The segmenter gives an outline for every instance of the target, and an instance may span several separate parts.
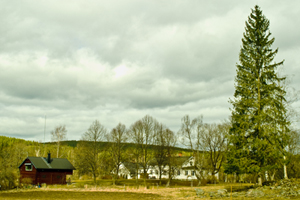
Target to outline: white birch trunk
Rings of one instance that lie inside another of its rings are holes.
[[[285,163],[286,159],[286,156],[283,156],[284,160],[283,168],[284,170],[284,179],[288,179],[287,168]]]

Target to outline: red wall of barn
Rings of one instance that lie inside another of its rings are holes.
[[[29,159],[26,159],[22,166],[19,168],[20,172],[20,180],[21,184],[23,180],[25,178],[30,178],[32,180],[32,184],[36,184],[36,178],[37,172],[36,168],[32,165],[32,171],[26,171],[25,168],[25,163],[31,163]]]
[[[41,183],[52,184],[66,184],[66,177],[67,173],[65,172],[47,172],[43,171],[39,172],[38,170],[37,175],[37,183],[43,184]]]
[[[32,184],[34,184],[35,185],[44,183],[49,184],[66,184],[66,175],[72,175],[72,170],[65,171],[61,170],[56,170],[58,171],[52,170],[37,170],[32,164],[32,171],[26,171],[25,168],[25,163],[31,163],[29,159],[26,159],[24,163],[20,168],[20,180],[21,184],[24,178],[29,178],[32,180]]]

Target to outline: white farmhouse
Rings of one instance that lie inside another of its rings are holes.
[[[174,163],[173,175],[173,179],[186,180],[193,180],[197,179],[194,165],[195,164],[194,157],[192,156],[190,157],[175,157],[173,161]],[[138,165],[139,171],[138,169],[138,173],[136,176],[136,167],[137,167],[135,163],[127,162],[123,162],[120,166],[119,172],[118,176],[128,179],[138,178],[142,177],[140,176],[143,172],[141,165]],[[148,178],[151,179],[159,179],[159,169],[158,165],[154,164],[153,160],[150,165],[149,163],[147,174],[148,172]],[[168,179],[169,177],[169,166],[162,166],[162,179]]]

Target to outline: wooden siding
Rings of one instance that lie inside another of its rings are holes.
[[[27,178],[32,180],[32,184],[36,184],[36,178],[37,172],[36,168],[32,165],[32,171],[26,171],[25,168],[25,164],[27,163],[31,163],[29,159],[26,159],[23,165],[19,168],[20,170],[20,181],[22,184],[23,180],[23,179]]]
[[[20,169],[20,182],[22,183],[24,178],[29,178],[32,180],[32,184],[36,185],[44,183],[49,184],[66,184],[66,175],[72,175],[74,171],[70,170],[63,170],[39,169],[37,170],[32,163],[32,171],[26,171],[25,168],[26,163],[31,163],[29,159],[26,159],[25,161],[19,169]]]

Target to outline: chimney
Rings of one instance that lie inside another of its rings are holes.
[[[50,165],[51,162],[51,153],[49,152],[48,154],[47,161]]]

